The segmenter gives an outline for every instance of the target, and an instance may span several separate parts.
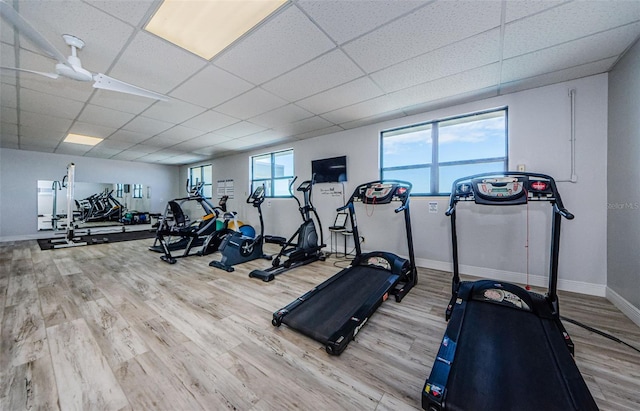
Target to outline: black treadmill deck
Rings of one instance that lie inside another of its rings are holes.
[[[554,320],[540,317],[534,313],[473,300],[467,302],[460,337],[457,343],[456,354],[449,376],[444,401],[447,410],[504,410],[533,411],[598,410]],[[462,314],[454,310],[450,323],[457,323],[455,316]]]
[[[399,280],[399,276],[383,269],[372,266],[355,266],[341,272],[318,288],[322,287],[322,292],[313,293],[302,304],[282,317],[282,322],[310,337],[325,344],[330,344],[333,340],[339,340],[341,331],[346,331],[344,338],[344,346],[353,338],[359,329],[358,325],[363,324],[388,295],[390,291]],[[353,327],[348,327],[349,322],[353,323]]]

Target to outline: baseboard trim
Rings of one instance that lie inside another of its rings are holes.
[[[459,268],[461,274],[475,277],[492,279],[523,284],[527,274],[467,265],[460,265]],[[605,297],[607,290],[606,285],[590,283],[572,280],[558,279],[558,289],[561,290],[596,296]],[[452,263],[419,258],[416,258],[416,264],[420,267],[452,272]],[[529,284],[533,286],[544,287],[548,287],[548,281],[546,276],[534,275],[529,274]]]
[[[606,287],[606,298],[633,322],[640,327],[640,309],[636,307],[609,287]]]

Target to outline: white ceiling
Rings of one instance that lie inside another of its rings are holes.
[[[55,80],[24,73],[1,70],[0,147],[167,164],[185,164],[290,141],[318,136],[457,103],[607,72],[640,36],[640,0],[579,1],[513,0],[502,1],[324,0],[295,0],[209,62],[143,30],[145,24],[161,2],[157,0],[84,0],[66,1],[6,0],[66,56],[69,51],[60,35],[73,34],[87,43],[79,53],[85,68],[170,96],[166,102],[91,88],[90,84],[62,78]],[[12,26],[2,19],[0,28],[1,64],[51,73],[55,64],[23,36],[15,34]],[[95,147],[61,143],[68,132],[106,138]]]

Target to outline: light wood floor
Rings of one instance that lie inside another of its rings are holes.
[[[247,277],[252,268],[265,268],[269,263],[263,260],[247,263],[231,274],[207,266],[212,256],[181,259],[174,266],[160,262],[159,255],[146,250],[150,239],[59,250],[40,251],[35,241],[0,244],[0,320],[1,324],[0,377],[0,410],[47,409],[79,410],[102,409],[215,410],[219,409],[258,410],[308,409],[313,410],[408,410],[420,408],[420,390],[428,375],[446,325],[443,314],[448,299],[450,274],[420,268],[420,284],[399,304],[391,300],[384,303],[340,357],[329,356],[322,345],[283,326],[277,329],[271,325],[271,314],[338,271],[331,259],[294,270],[269,283]],[[640,354],[571,324],[565,324],[576,345],[576,361],[596,401],[603,410],[640,410]],[[607,331],[635,345],[640,345],[640,329],[603,298],[560,293],[562,314]]]

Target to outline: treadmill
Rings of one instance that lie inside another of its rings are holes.
[[[417,273],[415,265],[410,221],[409,198],[411,183],[397,180],[379,180],[360,185],[355,190],[348,203],[336,211],[348,210],[354,236],[356,255],[351,265],[273,314],[272,324],[278,328],[282,323],[324,344],[327,352],[333,355],[339,355],[355,337],[373,313],[391,294],[399,303],[417,282]],[[388,204],[394,201],[402,202],[400,206],[395,209],[396,213],[403,212],[408,246],[409,261],[389,252],[377,251],[362,254],[355,211],[354,202],[361,202],[371,207]]]
[[[518,172],[501,172],[474,175],[456,180],[453,184],[447,216],[451,217],[453,261],[452,297],[446,311],[446,318],[449,322],[432,369],[422,391],[422,408],[429,411],[444,410],[546,410],[598,410],[597,406],[573,359],[574,346],[560,319],[557,291],[560,227],[562,217],[570,220],[575,217],[564,208],[553,178],[545,174]],[[491,280],[461,282],[459,276],[456,224],[456,206],[461,200],[489,206],[523,205],[530,201],[547,201],[553,206],[552,220],[549,283],[546,295],[534,293],[512,284]]]

